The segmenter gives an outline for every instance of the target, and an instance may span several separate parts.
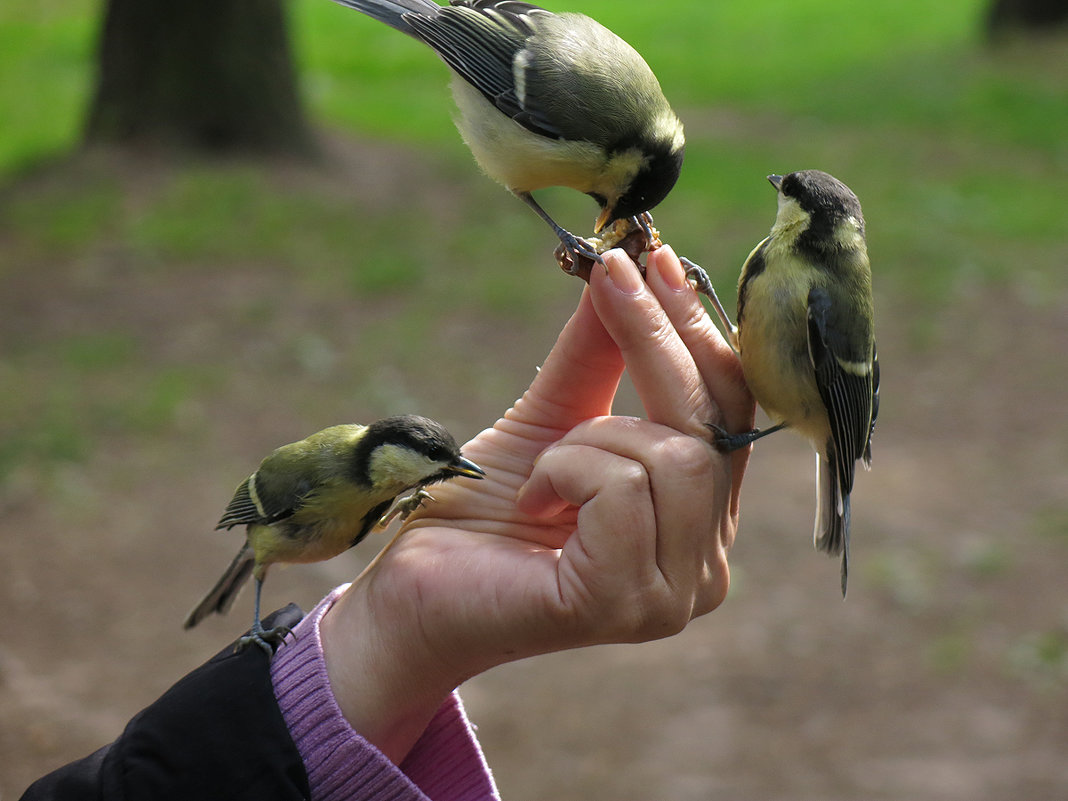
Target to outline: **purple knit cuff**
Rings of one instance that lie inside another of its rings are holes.
[[[318,801],[488,801],[500,799],[482,753],[458,696],[454,692],[443,704],[399,767],[353,730],[343,716],[331,690],[323,656],[319,625],[324,614],[346,587],[336,589],[299,623],[272,660],[271,672],[275,695],[292,737],[304,762],[313,798]]]

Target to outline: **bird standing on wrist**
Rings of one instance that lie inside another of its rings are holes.
[[[462,456],[454,439],[440,424],[423,417],[408,415],[383,419],[370,425],[337,425],[280,448],[264,459],[257,471],[238,486],[216,529],[247,525],[247,541],[216,585],[188,616],[183,627],[189,629],[212,613],[226,614],[251,574],[255,579],[254,622],[250,633],[239,641],[239,649],[253,642],[272,654],[271,642],[278,643],[288,631],[285,627],[264,631],[260,619],[260,595],[267,568],[277,562],[302,563],[327,560],[356,545],[379,523],[399,494],[418,488],[416,495],[399,502],[405,517],[427,497],[421,488],[456,477],[483,478],[484,470]]]
[[[566,186],[592,196],[602,208],[593,233],[620,219],[631,219],[649,234],[649,211],[669,194],[679,176],[684,154],[684,128],[667,101],[656,78],[641,56],[619,37],[590,18],[578,13],[554,13],[516,0],[456,0],[444,7],[428,0],[335,0],[420,40],[432,48],[453,71],[452,93],[460,112],[456,124],[479,165],[492,178],[505,185],[550,225],[576,265],[580,256],[604,263],[590,244],[563,229],[533,200],[532,191],[551,186]]]
[[[856,195],[843,183],[823,171],[807,170],[768,178],[778,193],[778,214],[769,236],[757,245],[744,263],[738,285],[737,326],[732,325],[705,272],[686,259],[688,273],[703,293],[709,296],[741,361],[745,379],[754,397],[775,424],[768,429],[731,434],[716,428],[715,442],[725,450],[734,450],[782,428],[792,428],[811,442],[817,453],[817,508],[814,532],[815,547],[832,555],[841,554],[841,588],[846,593],[849,562],[850,503],[857,460],[871,468],[871,438],[879,405],[879,368],[876,350],[870,264],[866,246],[864,218]]]

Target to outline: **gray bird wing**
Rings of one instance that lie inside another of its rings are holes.
[[[532,132],[552,138],[561,138],[562,132],[544,113],[521,97],[521,91],[517,90],[515,72],[517,55],[525,49],[528,38],[535,32],[530,17],[551,13],[530,4],[505,0],[461,0],[433,15],[409,13],[402,17],[419,38],[434,50],[452,70],[482,93],[485,98],[502,112]]]
[[[875,388],[877,384],[877,364],[872,364],[850,352],[845,334],[836,327],[831,295],[823,288],[813,286],[808,295],[808,345],[818,390],[829,417],[834,453],[827,455],[834,460],[842,496],[847,496],[852,491],[856,461],[865,456],[870,460],[870,441],[875,409]]]
[[[741,270],[739,282],[735,324],[740,327],[745,316],[745,310],[751,281],[766,270],[766,252],[773,238],[768,236],[755,246],[745,261]]]
[[[880,373],[877,351],[873,342],[873,354],[872,373],[873,379],[871,421],[866,445],[863,453],[862,458],[866,467],[870,468],[872,455],[871,452],[871,437],[875,427],[879,409]]]
[[[255,473],[239,485],[215,529],[228,529],[238,525],[250,525],[255,524],[268,525],[290,517],[299,509],[303,500],[313,488],[312,482],[292,471],[286,472],[270,470],[269,464],[265,464]]]
[[[403,19],[405,14],[412,13],[434,15],[442,8],[431,0],[333,0],[338,4],[358,11],[382,22],[408,35],[413,35],[411,28]]]

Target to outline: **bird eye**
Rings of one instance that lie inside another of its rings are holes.
[[[434,447],[428,451],[427,455],[434,461],[439,462],[446,462],[451,461],[452,457],[448,450],[443,447]]]

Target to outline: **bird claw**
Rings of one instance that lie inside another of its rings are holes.
[[[569,249],[562,236],[554,254],[561,269],[568,274],[579,277],[588,283],[593,263],[605,264],[601,254],[615,247],[623,249],[636,265],[643,277],[646,271],[639,259],[643,254],[657,249],[662,246],[658,231],[651,227],[652,216],[647,212],[635,217],[617,220],[598,237],[579,239],[568,234],[574,240],[581,243],[592,250],[596,258],[579,253],[578,257]]]
[[[731,347],[736,353],[740,352],[737,326],[732,323],[725,308],[719,299],[707,271],[686,257],[678,258],[683,265],[686,278],[694,283],[695,291],[709,298],[724,330],[725,335]]]
[[[380,518],[378,526],[384,528],[390,524],[395,517],[400,517],[401,522],[406,521],[408,517],[426,502],[435,500],[431,494],[422,488],[396,502],[392,509]]]
[[[561,246],[570,261],[570,266],[565,267],[561,260],[561,268],[572,275],[577,275],[581,269],[578,265],[582,259],[604,265],[604,259],[595,246],[587,240],[566,232],[566,236],[560,236]]]
[[[727,454],[750,445],[760,434],[759,428],[731,435],[727,430],[717,424],[709,422],[704,425],[712,431],[712,445],[722,453]]]
[[[710,278],[706,270],[692,261],[685,257],[680,257],[680,261],[684,267],[685,275],[687,279],[694,282],[696,291],[708,297],[714,297],[716,294]]]
[[[754,428],[750,430],[733,434],[729,433],[723,427],[710,422],[705,424],[713,433],[712,444],[722,453],[729,453],[752,445],[755,441],[775,432],[782,430],[787,427],[786,423],[781,422],[765,429]]]
[[[266,631],[260,627],[255,627],[246,635],[239,638],[235,646],[234,652],[239,653],[249,646],[254,644],[264,650],[269,658],[273,656],[276,649],[291,632],[291,628],[287,626],[277,626]]]
[[[659,232],[653,226],[653,217],[649,211],[645,211],[633,218],[634,223],[641,229],[646,238],[646,250],[650,251],[658,248],[662,244],[659,237]]]

